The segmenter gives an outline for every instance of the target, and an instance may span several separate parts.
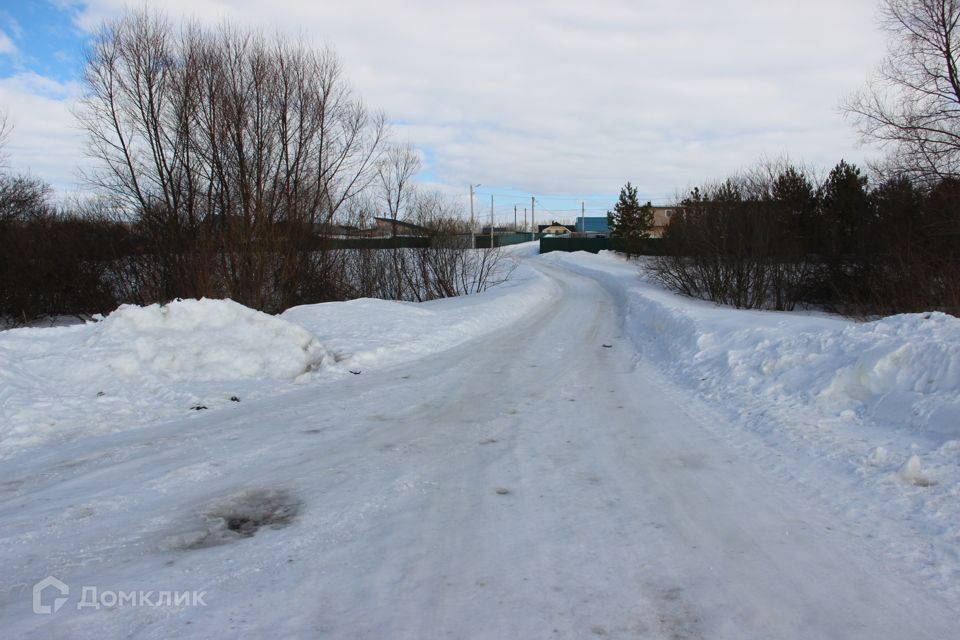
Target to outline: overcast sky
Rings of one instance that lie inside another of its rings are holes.
[[[664,202],[693,184],[729,174],[762,158],[788,155],[792,160],[827,169],[842,158],[858,162],[877,153],[862,147],[836,106],[843,96],[859,87],[881,59],[885,45],[875,19],[880,0],[553,0],[549,1],[369,0],[166,0],[152,3],[175,17],[185,15],[214,23],[223,20],[301,35],[332,45],[342,59],[348,77],[368,105],[386,110],[398,140],[412,142],[426,159],[422,180],[461,195],[475,182],[487,209],[493,191],[500,218],[533,195],[558,216],[568,215],[584,199],[590,213],[602,214],[628,179],[638,186],[642,199]],[[16,128],[7,149],[11,166],[40,175],[62,192],[79,189],[77,170],[84,160],[69,105],[83,89],[79,82],[84,40],[100,21],[119,15],[125,0],[15,0],[0,7],[0,106],[8,111]]]

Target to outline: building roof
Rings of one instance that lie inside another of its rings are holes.
[[[429,228],[399,219],[395,220],[391,218],[381,217],[374,217],[373,219],[378,228],[392,228],[395,224],[399,232],[400,230],[408,233],[412,232],[417,235],[432,235],[434,231]]]
[[[566,224],[562,224],[555,221],[550,224],[544,224],[538,225],[538,233],[545,233],[549,229],[551,229],[550,233],[565,232],[572,232],[576,231],[574,225]],[[565,229],[565,231],[559,231],[559,229]]]
[[[607,216],[585,217],[577,217],[576,227],[576,231],[591,233],[610,233],[609,222]]]

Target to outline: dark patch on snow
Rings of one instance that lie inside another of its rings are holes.
[[[497,487],[494,492],[498,495],[508,495],[512,492],[508,489],[503,487]]]
[[[167,538],[164,542],[165,548],[187,550],[215,546],[251,537],[263,528],[276,529],[286,527],[293,523],[302,506],[301,500],[288,489],[249,489],[229,496],[213,504],[201,514],[202,524],[200,528]]]
[[[488,438],[479,442],[480,445],[486,445],[496,443],[498,442],[498,440],[494,438]]]
[[[603,346],[601,347],[606,348],[612,348],[613,345],[611,344],[605,344],[605,343],[601,345]]]
[[[664,635],[672,640],[696,640],[704,638],[702,631],[702,619],[684,596],[684,589],[680,587],[668,587],[659,589],[656,598],[658,611],[657,622]]]
[[[231,402],[240,402],[240,401],[239,397],[235,396],[231,396],[230,399]]]
[[[208,409],[208,407],[204,405],[195,405],[190,407],[191,410],[198,411],[204,410]]]

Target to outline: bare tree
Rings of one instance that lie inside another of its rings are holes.
[[[258,309],[275,310],[316,299],[325,262],[315,242],[317,225],[330,224],[338,210],[374,180],[387,129],[382,114],[370,112],[353,94],[332,51],[225,25],[213,31],[192,23],[177,29],[164,15],[145,10],[132,11],[103,26],[89,53],[85,75],[87,91],[77,114],[88,136],[89,152],[97,164],[89,179],[128,205],[151,244],[157,299],[178,296],[228,296]]]
[[[48,202],[50,193],[49,186],[39,179],[28,175],[17,175],[9,172],[6,149],[13,127],[6,111],[0,109],[0,224],[18,220],[22,221],[48,212],[49,208]]]
[[[406,206],[415,193],[415,188],[412,182],[421,165],[420,158],[410,144],[392,146],[384,155],[378,168],[378,174],[382,197],[392,222],[392,237],[397,238],[397,219],[404,215]],[[395,299],[403,299],[403,276],[406,269],[402,263],[405,254],[397,246],[393,246],[391,251],[395,276]]]
[[[0,109],[0,173],[3,173],[6,169],[7,155],[5,151],[8,142],[12,127],[10,123],[8,113],[4,110]]]
[[[378,174],[381,190],[381,194],[390,217],[395,222],[404,215],[405,206],[413,196],[413,179],[422,166],[419,156],[410,144],[391,146],[383,156],[378,167]]]
[[[866,87],[846,100],[842,107],[854,120],[864,140],[881,142],[892,150],[892,156],[885,169],[931,182],[960,174],[960,73],[958,69],[958,22],[960,18],[960,0],[885,0],[882,10],[882,25],[892,39],[886,58]]]

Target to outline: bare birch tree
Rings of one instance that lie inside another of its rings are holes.
[[[958,22],[960,18],[960,0],[885,0],[882,10],[882,25],[891,38],[889,50],[883,62],[866,87],[846,100],[842,107],[854,120],[864,140],[879,142],[892,150],[889,169],[931,182],[960,174],[960,73],[958,69]]]
[[[397,222],[405,213],[406,206],[415,194],[413,180],[421,165],[420,158],[410,144],[392,146],[382,157],[378,170],[379,183],[381,190],[381,195],[392,223],[391,235],[396,238],[398,234]],[[406,268],[404,264],[405,253],[395,243],[391,250],[395,283],[394,298],[403,299],[403,281]]]

